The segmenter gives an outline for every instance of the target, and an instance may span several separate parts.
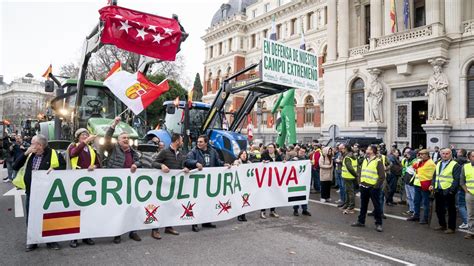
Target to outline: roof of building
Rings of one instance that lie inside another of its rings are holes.
[[[221,5],[221,6],[216,12],[213,17],[211,22],[211,26],[217,24],[222,21],[239,13],[245,13],[245,10],[248,6],[257,2],[257,0],[229,0],[228,3],[225,3]],[[225,12],[223,11],[228,10]]]

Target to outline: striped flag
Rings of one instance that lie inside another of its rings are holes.
[[[303,201],[307,201],[306,192],[307,187],[303,185],[304,186],[298,186],[288,187],[288,194],[289,192],[288,202]]]
[[[391,0],[390,3],[390,10],[391,28],[391,32],[394,33],[396,28],[396,13],[395,4],[395,0]]]
[[[49,65],[49,66],[42,76],[43,77],[47,79],[48,81],[49,79],[49,74],[53,73],[52,72],[52,64]]]
[[[80,210],[76,211],[71,211],[63,212],[49,213],[43,214],[42,235],[44,237],[63,235],[70,234],[80,233]]]

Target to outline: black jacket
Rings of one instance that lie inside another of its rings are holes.
[[[171,147],[168,148],[160,151],[152,163],[153,168],[161,169],[162,164],[166,165],[169,169],[183,169],[186,158],[186,155],[180,151],[175,152]]]
[[[29,194],[31,188],[32,170],[33,158],[36,154],[32,154],[28,163],[25,170],[24,180],[25,184],[25,190],[26,194]],[[51,154],[52,150],[48,146],[44,152],[42,160],[40,166],[38,170],[47,170],[50,168]],[[14,163],[13,168],[17,172],[26,162],[28,156],[21,154]],[[60,153],[57,152],[56,151],[59,163],[59,167],[53,169],[62,170],[66,169],[66,163],[63,157]]]
[[[184,166],[190,169],[194,169],[197,168],[196,165],[198,163],[202,164],[203,166],[207,165],[205,163],[204,155],[202,151],[196,147],[188,153]],[[210,155],[210,166],[213,167],[219,167],[224,165],[224,162],[220,160],[217,151],[212,148],[212,147],[208,146],[208,150]]]
[[[269,161],[273,162],[274,161],[283,161],[282,156],[276,152],[275,153],[275,160],[273,160],[269,153],[267,151],[263,153],[262,152],[261,161]]]
[[[106,132],[105,137],[105,142],[104,147],[103,145],[104,150],[108,152],[108,156],[104,164],[106,168],[123,168],[125,160],[125,154],[118,143],[112,144],[111,140],[115,130],[115,128],[109,127]],[[141,167],[142,165],[140,161],[139,154],[131,146],[129,151],[131,151],[134,164],[138,167]]]

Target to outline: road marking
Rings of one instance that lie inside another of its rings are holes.
[[[25,195],[25,191],[23,190],[19,190],[15,187],[10,190],[11,191],[6,192],[3,196],[14,196],[14,204],[15,216],[16,218],[23,217],[24,217],[24,212],[23,208],[22,195]]]
[[[310,199],[308,200],[310,201],[318,204],[331,206],[333,207],[337,207],[337,204],[329,203],[324,203],[316,200]],[[398,216],[390,214],[384,214],[388,217],[400,220],[402,220],[406,221],[407,218],[406,217]],[[360,212],[360,209],[358,208],[354,208],[354,210]]]
[[[338,244],[346,247],[354,249],[370,254],[377,256],[393,261],[406,265],[416,265],[416,264],[409,262],[405,261],[395,258],[379,253],[365,249],[355,246],[341,242],[338,243]]]

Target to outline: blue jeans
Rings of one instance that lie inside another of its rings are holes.
[[[345,190],[344,183],[342,176],[342,171],[338,170],[336,170],[336,183],[339,188],[339,199],[343,202],[345,202],[345,198],[346,194]]]
[[[421,187],[417,186],[414,186],[415,194],[414,200],[414,204],[415,208],[414,217],[419,218],[420,218],[420,221],[428,221],[429,216],[430,202],[429,200],[430,192],[421,190]],[[420,209],[422,203],[424,210],[423,217],[420,217]]]
[[[457,194],[457,205],[461,219],[464,224],[467,224],[468,222],[468,217],[466,203],[466,198],[465,191],[462,189],[460,189]]]
[[[313,188],[317,191],[321,191],[320,175],[320,171],[319,167],[318,169],[311,168],[311,172],[313,183]]]
[[[14,179],[15,171],[13,170],[13,166],[14,162],[12,161],[7,161],[9,160],[5,161],[7,168],[7,177],[9,180],[13,180]]]
[[[413,213],[415,211],[414,204],[414,194],[415,194],[414,190],[414,186],[413,186],[406,184],[405,183],[405,187],[407,202],[409,207],[409,211]]]

